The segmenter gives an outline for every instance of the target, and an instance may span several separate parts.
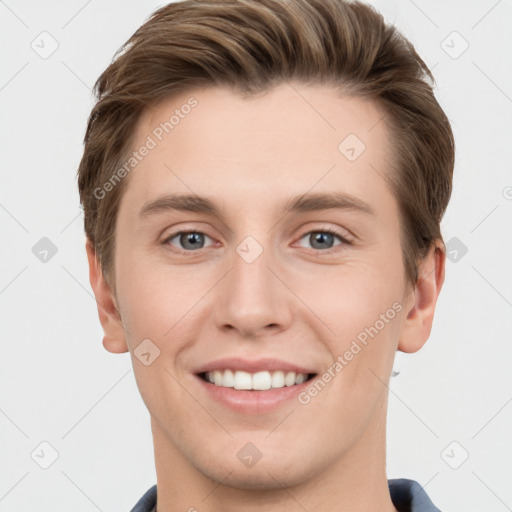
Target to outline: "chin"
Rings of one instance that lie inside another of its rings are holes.
[[[238,489],[260,491],[272,491],[294,486],[302,483],[307,480],[306,474],[300,475],[295,472],[291,472],[276,466],[270,465],[264,467],[247,469],[238,468],[230,470],[232,471],[228,476],[215,474],[208,474],[210,478],[219,482],[226,486]]]
[[[226,486],[238,489],[260,491],[271,491],[302,484],[312,477],[311,472],[305,465],[303,460],[286,460],[279,456],[275,454],[267,456],[263,455],[252,467],[247,467],[236,456],[219,464],[212,465],[212,459],[201,461],[195,468],[212,480],[221,483]]]

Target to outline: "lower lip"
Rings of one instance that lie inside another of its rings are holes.
[[[239,390],[232,388],[217,386],[206,381],[196,374],[195,376],[205,391],[215,400],[237,412],[245,414],[258,414],[270,412],[277,409],[288,402],[297,397],[299,393],[309,386],[313,379],[304,382],[296,385],[259,391]]]

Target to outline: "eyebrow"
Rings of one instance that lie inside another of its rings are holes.
[[[289,199],[285,204],[281,212],[283,214],[295,212],[300,213],[332,209],[350,210],[364,213],[370,215],[375,215],[374,209],[368,204],[361,199],[352,195],[344,193],[316,193],[312,194],[306,194]],[[155,214],[171,211],[183,211],[199,213],[220,217],[221,216],[220,209],[208,198],[195,195],[165,195],[145,204],[140,211],[139,218],[145,218]]]

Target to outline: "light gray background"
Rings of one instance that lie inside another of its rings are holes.
[[[81,153],[87,116],[93,103],[90,89],[122,43],[164,1],[89,1],[47,2],[0,0],[0,105],[1,109],[0,268],[0,429],[0,511],[127,511],[156,480],[149,417],[136,386],[128,354],[112,355],[102,347],[102,333],[88,279],[83,229],[75,176]],[[512,511],[512,448],[510,439],[512,414],[512,277],[510,269],[512,250],[512,144],[511,0],[449,1],[380,0],[371,2],[409,37],[434,73],[438,86],[438,97],[453,125],[457,147],[453,197],[441,228],[447,243],[455,237],[469,250],[447,264],[446,281],[439,300],[431,338],[419,353],[399,356],[390,389],[388,432],[388,477],[416,478],[443,512]],[[44,264],[31,249],[43,237],[48,237],[59,251]],[[38,52],[51,50],[52,38],[59,43],[55,53],[43,59]],[[47,470],[40,466],[51,462],[51,448],[40,443],[48,442],[59,455]]]

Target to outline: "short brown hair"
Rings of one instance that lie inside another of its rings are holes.
[[[454,160],[454,141],[449,121],[433,94],[434,77],[411,44],[371,6],[355,1],[333,0],[181,0],[157,9],[117,52],[112,62],[95,83],[94,90],[98,100],[89,117],[84,142],[85,147],[78,171],[78,185],[85,218],[85,233],[93,244],[104,273],[107,277],[112,276],[116,218],[126,179],[113,188],[104,199],[94,192],[113,176],[130,148],[136,125],[143,111],[173,94],[198,86],[229,85],[237,92],[248,95],[269,90],[272,86],[291,79],[306,83],[335,85],[345,94],[372,99],[384,108],[391,131],[395,162],[386,162],[394,172],[386,172],[386,178],[399,205],[402,252],[406,278],[409,284],[416,284],[418,279],[418,263],[437,240],[441,240],[440,223],[451,195]]]

